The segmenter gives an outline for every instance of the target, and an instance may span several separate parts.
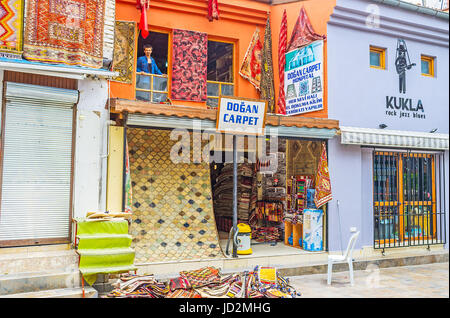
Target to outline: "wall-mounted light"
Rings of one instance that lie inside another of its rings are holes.
[[[381,129],[385,129],[383,128],[389,127],[385,124],[380,124],[379,127]]]
[[[430,133],[433,133],[437,131],[439,129],[435,128],[431,130]]]

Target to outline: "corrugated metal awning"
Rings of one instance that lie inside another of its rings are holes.
[[[202,130],[215,131],[216,125],[217,109],[208,109],[204,108],[150,103],[147,102],[110,98],[111,106],[116,112],[128,112],[128,125],[157,127],[168,128],[178,128],[193,129],[194,125],[200,124]],[[279,136],[292,137],[312,138],[329,139],[335,136],[339,127],[339,121],[325,118],[316,118],[297,116],[286,116],[268,113],[266,117],[266,130],[265,134],[270,134],[274,133],[276,128]]]
[[[418,149],[445,150],[449,150],[449,134],[430,133],[409,131],[364,128],[356,127],[346,127],[340,126],[341,136],[341,144],[361,145],[387,147],[394,147]]]

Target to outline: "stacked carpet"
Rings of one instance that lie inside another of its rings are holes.
[[[216,183],[213,188],[214,206],[214,210],[216,217],[233,218],[233,164],[225,164],[216,179]],[[237,206],[237,218],[243,222],[247,222],[249,217],[250,200],[251,196],[253,177],[254,173],[252,168],[252,164],[244,163],[240,163],[238,167]]]
[[[109,298],[134,298],[138,297],[157,298],[294,298],[301,295],[293,287],[289,285],[289,280],[280,275],[275,268],[270,268],[256,266],[253,271],[225,275],[221,274],[219,269],[210,266],[196,270],[180,272],[178,277],[171,279],[166,282],[156,281],[152,275],[141,276],[129,274],[123,275],[120,277],[115,289],[104,297]]]
[[[122,273],[135,270],[134,262],[135,254],[134,250],[130,248],[132,237],[128,233],[128,221],[121,219],[99,220],[77,219],[76,244],[76,252],[80,255],[79,269],[86,282],[91,285],[96,282],[97,274],[116,273]]]
[[[263,226],[259,227],[257,226],[252,228],[252,239],[258,242],[273,242],[282,241],[282,240],[284,236],[283,231],[281,228],[277,227],[269,227]]]

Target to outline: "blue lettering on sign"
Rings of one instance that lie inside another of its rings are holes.
[[[232,114],[228,113],[224,114],[223,118],[223,122],[230,123],[246,125],[253,126],[257,126],[259,117],[245,115],[248,114],[259,114],[259,106],[257,105],[247,104],[243,101],[240,103],[227,102],[226,108],[228,112],[229,111],[236,112],[240,114]]]

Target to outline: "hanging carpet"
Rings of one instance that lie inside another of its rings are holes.
[[[136,263],[143,263],[182,260],[221,258],[223,255],[219,242],[213,211],[209,164],[205,162],[199,163],[175,163],[171,160],[170,153],[174,145],[179,142],[170,139],[170,131],[148,129],[128,128],[127,133],[129,152],[133,197],[131,233],[134,239],[132,245],[136,252]],[[193,152],[198,153],[201,149],[191,149],[191,159]]]
[[[135,42],[135,34],[136,22],[119,21],[115,21],[115,34],[113,63],[112,67],[112,71],[119,72],[119,76],[111,78],[114,81],[121,82],[130,84],[133,82],[134,64]]]
[[[290,41],[288,46],[287,51],[288,52],[306,45],[318,40],[325,40],[327,36],[323,36],[316,33],[315,32],[309,19],[307,15],[306,11],[304,7],[302,7],[300,13],[293,30]]]
[[[173,32],[173,38],[172,79],[171,94],[172,100],[202,101],[206,101],[207,59],[207,34],[192,31],[180,30],[175,29]]]
[[[279,77],[279,83],[280,81],[278,104],[277,113],[286,115],[286,104],[284,86],[284,79],[285,73],[284,75],[286,60],[285,55],[287,47],[287,19],[286,10],[284,10],[283,13],[280,29],[278,51],[278,55]]]
[[[96,68],[103,67],[103,43],[105,0],[30,0],[28,1],[23,53],[23,57],[29,60],[58,63]]]
[[[262,49],[262,45],[260,41],[259,30],[257,27],[252,37],[251,41],[247,50],[240,68],[239,74],[246,79],[258,90],[260,90],[261,74]]]
[[[23,4],[24,0],[2,0],[0,3],[0,57],[20,59],[21,58],[23,30]]]
[[[268,100],[268,112],[274,113],[275,111],[274,107],[275,101],[274,73],[273,69],[272,52],[272,41],[270,23],[270,19],[268,16],[266,23],[262,53],[261,71],[260,94],[261,99]]]

